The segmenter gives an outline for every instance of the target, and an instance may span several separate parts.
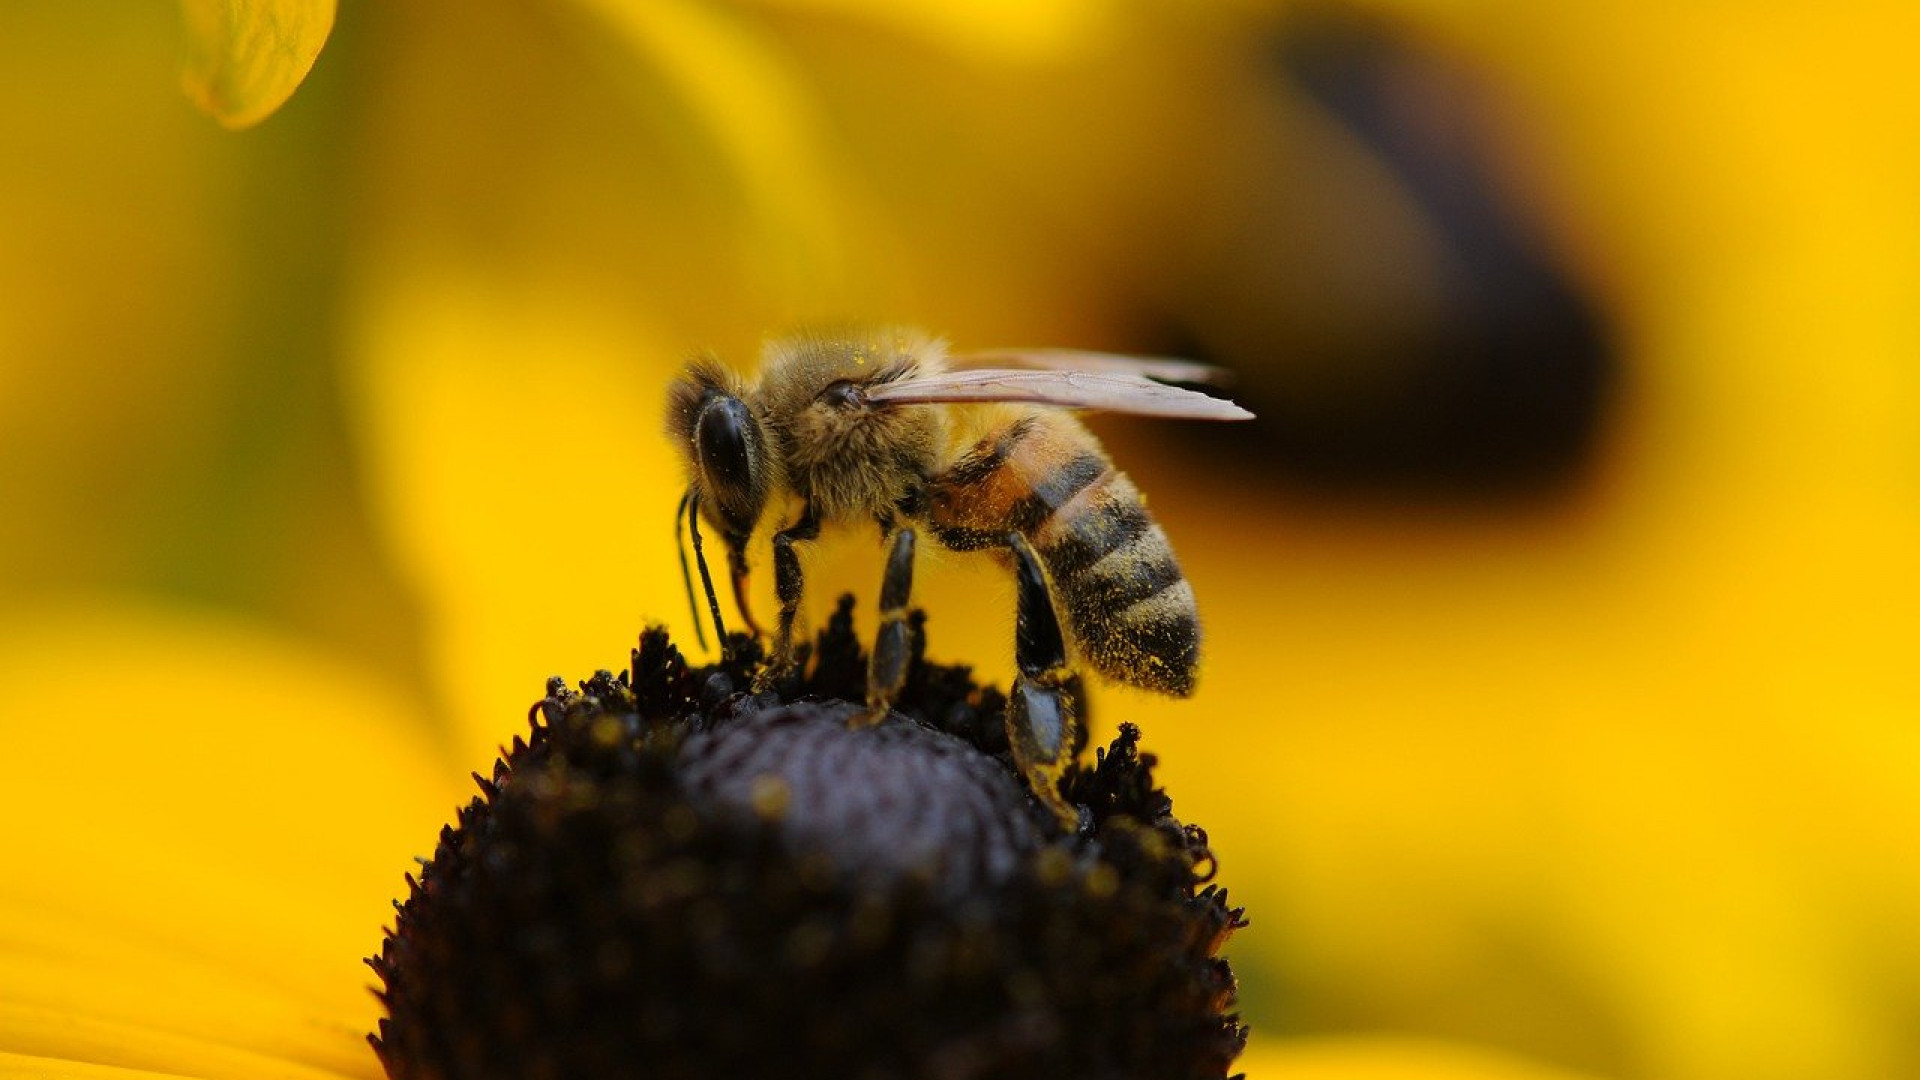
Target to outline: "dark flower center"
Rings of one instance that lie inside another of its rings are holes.
[[[865,662],[844,601],[798,677],[772,694],[747,696],[758,654],[741,638],[733,665],[691,670],[661,630],[644,634],[629,674],[599,673],[574,691],[553,680],[532,725],[441,837],[373,965],[388,1012],[372,1042],[393,1078],[657,1077],[1222,1078],[1246,1039],[1231,1007],[1235,982],[1218,948],[1244,920],[1215,886],[1204,832],[1177,822],[1131,727],[1063,779],[1063,795],[1088,809],[1080,835],[1065,836],[1012,768],[1002,725],[1004,697],[973,684],[966,669],[916,661],[895,715],[873,727],[849,727],[864,691]]]

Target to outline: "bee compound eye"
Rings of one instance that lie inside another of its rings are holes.
[[[720,396],[710,401],[699,416],[695,435],[701,468],[715,489],[752,488],[754,421],[744,402],[729,396]]]

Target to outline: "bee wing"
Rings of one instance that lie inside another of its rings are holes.
[[[1022,402],[1154,416],[1215,420],[1250,420],[1254,414],[1227,400],[1156,382],[1137,374],[1120,372],[995,369],[980,369],[938,373],[868,386],[866,393],[869,400],[895,404],[1005,402]]]
[[[978,350],[950,354],[949,359],[956,367],[971,368],[980,366],[1009,365],[1015,368],[1056,371],[1080,371],[1107,374],[1132,374],[1169,382],[1226,385],[1232,382],[1232,372],[1225,368],[1176,358],[1137,356],[1066,349],[1035,349],[1009,348]]]

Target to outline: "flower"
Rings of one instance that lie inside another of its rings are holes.
[[[175,95],[177,14],[157,6],[15,5],[0,44],[16,92],[0,96],[12,167],[0,171],[0,617],[10,770],[5,799],[5,1069],[96,1076],[114,1065],[192,1075],[373,1074],[363,956],[407,865],[547,673],[610,666],[649,617],[686,631],[677,600],[641,582],[666,564],[674,478],[650,419],[675,358],[703,345],[742,358],[758,335],[823,315],[915,321],[965,342],[1219,350],[1259,307],[1251,267],[1319,302],[1327,325],[1377,327],[1348,302],[1381,266],[1401,286],[1447,261],[1444,237],[1368,139],[1271,63],[1295,23],[1258,5],[1045,4],[1009,27],[848,3],[660,4],[651,24],[604,4],[427,3],[349,6],[305,83],[278,113],[241,136],[219,130]],[[1249,1073],[1843,1076],[1915,1073],[1914,792],[1912,394],[1913,123],[1906,8],[1706,10],[1634,5],[1490,14],[1478,4],[1383,4],[1375,10],[1410,57],[1478,80],[1494,142],[1484,177],[1611,332],[1618,383],[1553,484],[1518,502],[1305,487],[1276,478],[1267,443],[1201,447],[1163,426],[1104,429],[1175,541],[1208,623],[1209,657],[1193,704],[1101,695],[1097,708],[1142,724],[1185,813],[1207,822],[1258,925],[1233,943],[1253,1040]],[[927,569],[921,594],[949,658],[1005,664],[1005,616],[994,575],[958,556]],[[1246,206],[1301,210],[1325,248],[1248,241]],[[820,596],[871,585],[872,552],[860,540],[819,554]],[[1316,373],[1309,357],[1253,350],[1282,373]],[[1385,98],[1429,118],[1430,94]],[[1218,705],[1269,694],[1258,716]]]
[[[1224,1078],[1247,1036],[1231,1009],[1234,981],[1219,948],[1244,919],[1206,879],[1217,865],[1201,831],[1177,822],[1131,727],[1062,786],[1088,814],[1080,835],[1063,835],[1051,812],[1022,791],[1002,721],[1006,698],[973,685],[965,669],[913,663],[895,713],[874,727],[848,727],[867,707],[820,695],[851,687],[862,700],[867,668],[847,597],[819,641],[807,676],[759,697],[736,692],[757,674],[744,637],[734,662],[691,671],[661,629],[647,632],[622,675],[601,672],[574,692],[555,679],[529,740],[518,739],[423,868],[374,967],[389,1012],[374,1043],[394,1078],[659,1075]]]
[[[0,791],[0,814],[45,827],[10,830],[7,855],[22,872],[0,882],[7,929],[0,955],[0,1075],[110,1080],[162,1077],[375,1078],[383,1074],[364,1037],[379,1017],[360,964],[408,860],[454,805],[453,769],[397,708],[399,696],[362,672],[342,669],[257,628],[154,612],[85,618],[47,613],[0,643],[0,689],[13,701],[43,701],[41,718],[9,728],[16,769]],[[1253,1052],[1241,1061],[1251,1075],[1549,1080],[1566,1076],[1481,1051],[1387,1040],[1306,1042]],[[1110,860],[1129,848],[1127,816],[1166,809],[1129,732],[1095,766],[1080,772],[1075,798],[1098,806]],[[971,726],[952,671],[926,667],[908,693],[962,707],[954,722],[990,742],[993,725]],[[584,697],[554,686],[545,705],[562,718],[606,717]],[[88,666],[89,645],[104,640],[123,650],[108,680]],[[762,715],[746,724],[794,724],[810,739],[844,726]],[[1129,951],[1151,939],[1150,922],[1112,927]],[[619,700],[627,690],[603,673],[587,685],[598,701]],[[642,672],[673,670],[658,633]],[[1102,875],[1065,865],[1069,896]],[[1225,915],[1217,893],[1202,892],[1193,911]],[[816,668],[815,679],[845,677],[844,663]],[[749,776],[729,768],[711,778],[722,786]],[[887,734],[924,740],[910,724]],[[765,749],[750,737],[728,753]]]

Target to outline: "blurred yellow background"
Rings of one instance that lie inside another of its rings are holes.
[[[1198,593],[1209,637],[1201,693],[1185,703],[1103,688],[1099,723],[1140,722],[1182,817],[1206,825],[1253,924],[1230,947],[1255,1037],[1250,1076],[1840,1078],[1920,1076],[1920,303],[1919,17],[1910,5],[1378,3],[1355,7],[1074,0],[954,5],[824,0],[442,0],[345,4],[309,78],[257,127],[227,131],[179,91],[189,40],[178,7],[27,1],[0,12],[0,677],[10,761],[0,905],[0,1076],[47,1058],[182,1070],[179,1045],[112,1033],[148,1029],[238,1049],[193,1075],[267,1075],[254,1055],[284,1054],[328,1075],[372,1075],[372,1056],[343,1041],[371,1017],[359,970],[402,874],[552,675],[618,667],[643,622],[690,632],[670,532],[679,465],[659,429],[665,380],[698,347],[748,366],[764,334],[823,318],[914,322],[965,346],[1048,345],[1189,354],[1234,367],[1262,423],[1229,430],[1108,420],[1095,423],[1171,535]],[[1009,672],[1012,592],[983,560],[930,555],[920,580],[935,655]],[[863,535],[812,560],[816,618],[834,589],[870,591],[879,563]],[[232,1010],[260,985],[333,1024],[282,1045],[271,1009]],[[93,1017],[91,1042],[47,1041],[52,1015]]]

